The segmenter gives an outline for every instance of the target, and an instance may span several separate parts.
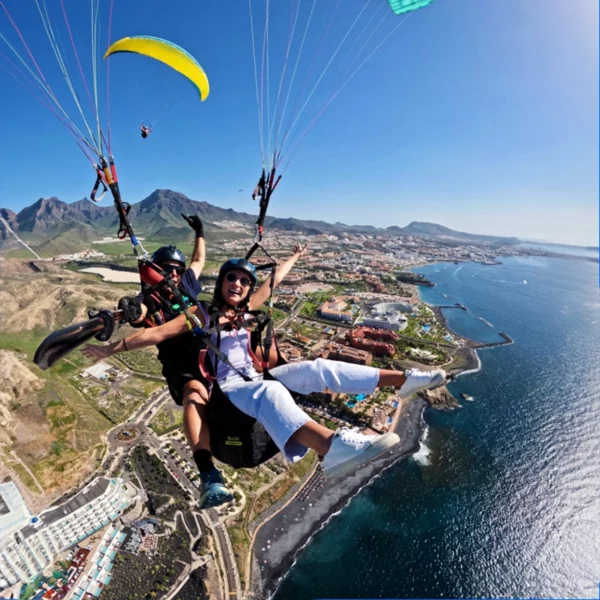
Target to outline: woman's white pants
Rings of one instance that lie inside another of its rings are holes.
[[[337,393],[360,394],[372,394],[376,388],[379,378],[379,370],[371,367],[323,359],[317,359],[283,365],[270,370],[270,374],[277,380],[264,380],[259,374],[257,379],[247,382],[237,375],[218,383],[237,408],[256,419],[262,424],[286,458],[292,462],[304,457],[308,449],[304,446],[290,441],[291,436],[311,418],[296,404],[289,391],[305,394],[329,390]]]

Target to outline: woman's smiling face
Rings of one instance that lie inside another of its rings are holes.
[[[246,299],[252,285],[252,281],[245,271],[236,269],[228,272],[224,277],[221,290],[222,296],[226,303],[232,306],[236,307]]]

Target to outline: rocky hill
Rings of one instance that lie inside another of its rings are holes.
[[[70,204],[53,197],[40,199],[17,213],[5,208],[0,209],[0,214],[15,232],[34,247],[47,247],[57,252],[81,250],[90,241],[99,237],[114,235],[118,227],[118,218],[112,203],[100,205],[84,199]],[[217,235],[223,230],[220,224],[226,222],[252,226],[256,219],[256,215],[219,207],[206,202],[198,202],[178,192],[159,188],[142,201],[132,205],[129,216],[136,232],[143,234],[146,239],[161,241],[168,238],[176,242],[189,236],[188,225],[181,219],[181,214],[197,214],[204,220],[207,235]],[[405,227],[393,226],[383,229],[368,225],[349,225],[339,222],[333,224],[321,221],[269,216],[266,221],[266,228],[300,232],[310,235],[326,233],[340,235],[347,233],[395,236],[427,236],[450,242],[466,242],[492,244],[519,244],[519,239],[479,235],[455,231],[437,224],[414,222]],[[0,249],[13,246],[17,243],[6,231],[5,225],[0,225]]]
[[[519,244],[520,240],[515,237],[500,237],[459,232],[437,224],[424,222],[419,222],[413,221],[407,226],[401,229],[401,233],[419,236],[424,236],[442,239],[456,240],[463,243],[467,242],[480,243],[490,243],[507,245],[508,244]]]
[[[65,326],[73,322],[87,319],[87,307],[116,305],[119,298],[125,294],[126,289],[101,282],[93,275],[86,276],[63,269],[46,262],[42,263],[43,269],[40,273],[33,272],[24,261],[6,259],[1,261],[2,269],[0,276],[0,330],[10,333],[30,331],[39,328],[50,330]],[[132,291],[137,293],[136,286],[132,286]]]
[[[37,377],[15,353],[0,349],[0,444],[9,444],[17,422],[13,411],[19,406],[22,401],[44,387],[45,382]]]

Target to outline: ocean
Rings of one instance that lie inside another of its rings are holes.
[[[598,264],[584,261],[514,256],[495,266],[443,263],[415,269],[438,285],[421,289],[422,299],[432,304],[443,305],[459,302],[469,310],[445,309],[449,327],[461,335],[486,342],[497,340],[500,330],[510,335],[515,344],[480,351],[481,371],[460,376],[449,388],[458,399],[461,391],[475,398],[455,411],[441,412],[428,409],[425,413],[426,428],[419,453],[379,477],[326,526],[298,558],[276,593],[277,600],[299,600],[319,598],[598,598],[600,575],[600,294],[598,287]]]

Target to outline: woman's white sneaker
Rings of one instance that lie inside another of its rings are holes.
[[[321,463],[321,467],[325,476],[329,479],[347,474],[372,460],[399,442],[399,437],[394,433],[388,433],[381,435],[365,435],[347,428],[339,428],[334,435],[330,449]]]
[[[406,381],[399,390],[399,396],[406,398],[417,392],[428,389],[434,388],[444,383],[446,379],[446,372],[442,369],[438,369],[430,371],[424,371],[414,368],[405,371]]]

